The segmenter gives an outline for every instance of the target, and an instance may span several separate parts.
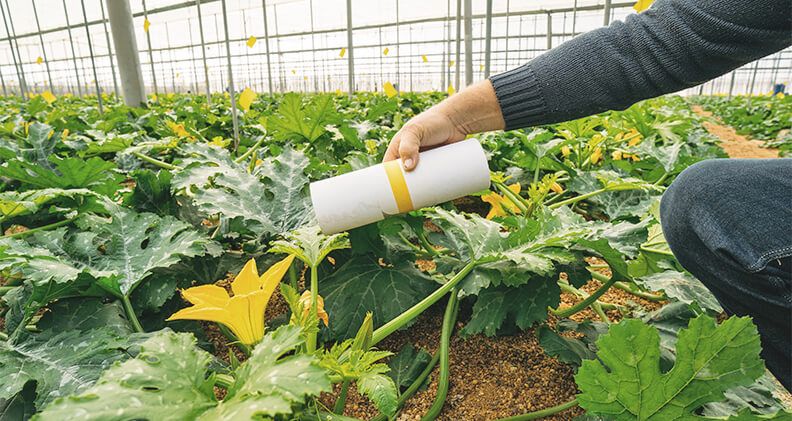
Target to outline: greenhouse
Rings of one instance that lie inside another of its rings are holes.
[[[792,1],[781,0],[0,0],[0,420],[338,420],[792,420],[792,126]]]

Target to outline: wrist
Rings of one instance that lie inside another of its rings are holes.
[[[439,111],[444,115],[459,132],[465,135],[503,129],[505,124],[494,88],[489,80],[483,80],[467,87],[456,94],[446,99],[437,106]]]

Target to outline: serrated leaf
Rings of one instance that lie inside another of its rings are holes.
[[[37,385],[36,407],[41,408],[57,397],[81,392],[90,387],[104,369],[114,362],[126,358],[126,354],[123,350],[129,343],[109,329],[100,328],[86,331],[45,332],[41,334],[28,336],[18,343],[0,340],[0,376],[3,380],[0,384],[0,399],[9,399],[21,390],[28,381],[35,381]]]
[[[418,377],[433,357],[422,349],[416,349],[412,344],[408,343],[387,363],[390,368],[388,374],[399,388],[407,387],[411,385]]]
[[[577,369],[584,360],[596,358],[596,350],[595,341],[602,334],[607,333],[608,325],[597,322],[586,321],[579,323],[566,319],[559,321],[556,325],[557,332],[544,325],[537,328],[537,337],[541,346],[548,355],[558,358],[562,362],[573,365]],[[581,334],[571,337],[563,336],[559,333],[572,331]]]
[[[280,139],[288,139],[296,136],[311,143],[326,132],[325,126],[333,122],[338,118],[332,95],[319,95],[314,98],[304,107],[302,101],[302,96],[295,93],[289,93],[284,96],[276,113],[267,118],[267,128],[277,134]]]
[[[171,192],[171,188],[172,172],[165,170],[160,170],[156,172],[146,169],[134,171],[131,175],[135,181],[135,187],[132,192],[124,199],[124,205],[140,211],[152,212],[161,216],[170,215],[177,215],[178,209]]]
[[[55,168],[50,168],[36,163],[32,163],[19,159],[11,160],[0,167],[0,175],[39,188],[58,188],[62,189],[98,187],[108,183],[118,182],[116,174],[111,171],[115,169],[115,164],[96,157],[85,160],[76,157],[62,158],[51,156],[50,161]]]
[[[627,319],[614,326],[597,341],[599,361],[585,360],[575,378],[581,392],[578,396],[579,404],[589,413],[606,415],[618,420],[649,419],[675,419],[692,416],[692,412],[705,403],[722,401],[724,392],[732,387],[750,384],[764,372],[764,365],[759,356],[761,347],[756,329],[749,318],[732,317],[718,326],[711,317],[703,315],[691,320],[688,327],[680,332],[676,348],[676,364],[667,374],[660,371],[659,336],[654,328],[634,319]]]
[[[546,319],[548,306],[555,307],[560,303],[560,288],[554,279],[543,279],[537,277],[518,287],[492,287],[482,290],[478,295],[471,318],[461,333],[468,335],[482,333],[488,336],[493,336],[506,324],[515,325],[521,329],[527,329],[536,322]]]
[[[358,391],[370,399],[375,405],[380,412],[389,417],[394,417],[398,408],[398,395],[396,386],[391,378],[382,374],[365,374],[356,381]]]
[[[687,304],[695,302],[704,308],[717,313],[721,312],[722,308],[715,297],[712,294],[702,283],[690,274],[676,271],[665,271],[638,278],[634,281],[650,291],[662,291],[669,297]]]
[[[49,305],[46,312],[36,324],[37,329],[56,332],[61,332],[74,330],[83,331],[100,328],[105,328],[122,337],[133,333],[127,320],[121,303],[117,301],[106,303],[98,298],[79,298],[62,299]]]
[[[22,390],[11,398],[7,399],[0,399],[0,421],[13,421],[26,420],[33,416],[36,410],[34,405],[35,395],[36,383],[31,381],[27,383]]]
[[[323,234],[317,225],[312,225],[295,230],[284,234],[282,239],[274,242],[270,252],[275,253],[282,253],[296,256],[310,267],[317,267],[331,251],[349,248],[350,246],[346,233],[327,235]]]
[[[109,206],[110,218],[86,216],[77,223],[86,231],[69,231],[65,228],[37,233],[22,240],[6,239],[0,241],[0,267],[8,267],[22,272],[28,279],[40,285],[50,281],[60,283],[72,281],[82,272],[93,277],[108,290],[119,296],[127,295],[155,269],[168,267],[179,262],[182,258],[204,255],[211,246],[211,241],[185,223],[168,216],[163,218],[149,213],[138,213],[121,207]]]
[[[328,277],[320,280],[320,294],[325,298],[325,307],[331,318],[330,330],[333,338],[338,339],[353,337],[364,319],[367,312],[373,312],[375,329],[414,305],[433,291],[438,286],[432,279],[417,269],[412,263],[403,261],[388,267],[383,267],[378,264],[376,257],[370,256],[361,256],[350,259]]]
[[[72,201],[76,205],[77,199],[94,195],[94,193],[86,189],[42,189],[40,190],[32,190],[21,192],[13,191],[0,192],[0,215],[5,218],[17,217],[36,213],[46,205],[63,202]]]

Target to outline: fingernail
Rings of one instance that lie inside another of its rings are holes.
[[[410,158],[409,158],[405,160],[404,163],[405,168],[409,168],[408,169],[413,167],[413,160]]]

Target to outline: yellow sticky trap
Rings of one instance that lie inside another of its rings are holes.
[[[409,192],[401,165],[400,160],[394,160],[383,163],[383,165],[398,209],[400,213],[405,213],[413,210],[413,204]]]
[[[48,90],[41,93],[41,97],[49,104],[51,104],[56,100],[56,96],[50,91]]]
[[[247,87],[240,93],[239,99],[239,104],[241,108],[245,111],[249,111],[250,108],[257,95],[254,91]]]
[[[480,66],[480,71],[483,71],[485,66],[482,64]]]
[[[642,12],[647,9],[653,4],[654,0],[639,0],[634,4],[633,9],[638,13]]]
[[[252,48],[255,44],[257,40],[255,36],[250,36],[247,41],[246,44],[248,48]]]
[[[150,21],[146,18],[144,20],[143,29],[144,27],[144,32],[148,33],[149,31],[150,25],[151,25]]]
[[[345,56],[346,52],[346,48],[341,48],[339,55],[340,58],[343,58]]]
[[[181,73],[179,72],[177,72],[175,76],[177,79],[181,77]]]
[[[454,60],[450,60],[449,63],[449,67],[453,67],[455,63],[455,61]]]
[[[341,89],[336,89],[335,92],[336,95],[338,96],[342,95],[342,93]]]
[[[306,81],[309,79],[307,78],[309,77],[305,76],[302,78]]]
[[[295,74],[296,76],[296,71],[297,70],[293,69],[291,70],[292,74]]]
[[[423,62],[426,63],[428,62],[428,59],[426,55],[422,55],[421,57]]]
[[[398,95],[398,91],[395,88],[391,82],[385,82],[383,85],[383,89],[388,98],[391,98],[397,95]]]
[[[382,51],[383,55],[387,56],[389,53],[389,48],[385,47],[387,48],[384,48],[383,53]]]
[[[451,84],[449,84],[447,88],[447,92],[450,97],[452,95],[456,93],[454,86]]]
[[[36,63],[40,65],[41,64],[42,64],[44,60],[43,59],[41,56],[37,57],[36,62]]]

